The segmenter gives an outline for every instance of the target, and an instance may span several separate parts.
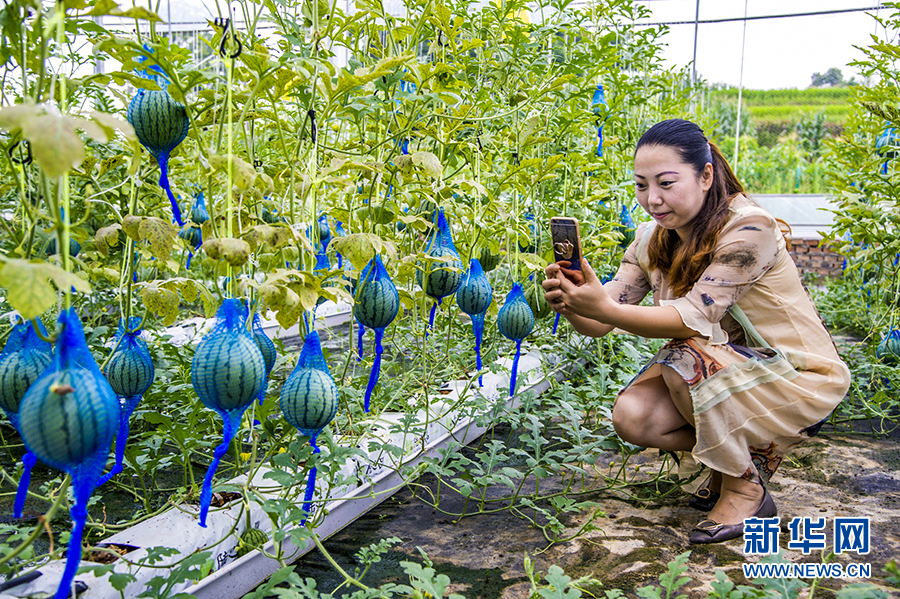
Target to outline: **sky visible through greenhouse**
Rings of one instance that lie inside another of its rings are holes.
[[[743,87],[752,89],[807,88],[814,73],[823,73],[833,67],[841,69],[844,78],[849,80],[856,72],[848,63],[863,56],[854,46],[869,46],[872,42],[872,34],[883,40],[896,41],[897,31],[885,31],[871,15],[877,13],[884,19],[891,13],[889,7],[876,11],[837,12],[852,9],[871,8],[884,4],[873,0],[746,0],[747,17],[743,80]],[[743,18],[745,9],[745,0],[700,0],[697,42],[697,75],[710,83],[724,83],[737,86],[740,82],[742,40],[744,27],[743,20],[708,23],[701,22]],[[691,22],[671,25],[665,59],[672,65],[686,65],[692,60],[694,39],[694,22],[697,6],[697,0],[640,0],[653,13],[649,20],[654,23]],[[806,13],[832,12],[833,14],[762,19],[752,17]]]
[[[872,34],[881,39],[896,40],[896,32],[883,30],[871,15],[876,12],[885,18],[891,9],[881,7],[880,11],[863,11],[884,4],[875,0],[712,0],[699,0],[699,25],[697,29],[697,75],[708,82],[738,86],[741,82],[741,65],[745,4],[748,17],[744,47],[743,87],[754,89],[807,88],[814,73],[823,73],[832,68],[839,68],[847,81],[857,73],[847,64],[863,56],[855,46],[866,46],[872,43]],[[691,63],[694,47],[694,20],[698,5],[697,0],[636,0],[651,11],[647,23],[671,23],[664,58],[668,65],[682,66]],[[210,0],[182,0],[170,3],[172,22],[201,22],[218,14],[215,3]],[[402,13],[402,1],[385,0],[389,12]],[[169,18],[169,6],[163,1],[159,11],[164,20]],[[796,15],[804,13],[832,13],[778,18],[758,18],[782,15]],[[219,4],[226,13],[225,3]]]

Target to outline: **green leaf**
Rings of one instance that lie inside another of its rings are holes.
[[[331,244],[336,250],[350,261],[356,269],[361,271],[368,263],[381,249],[381,239],[376,235],[365,233],[355,233],[350,235],[332,240]]]
[[[7,301],[15,309],[27,320],[37,317],[55,305],[57,298],[56,292],[50,284],[50,279],[60,291],[66,291],[74,287],[77,292],[91,293],[90,284],[85,280],[54,265],[39,260],[31,261],[15,259],[6,261],[0,272],[0,287],[7,289]]]
[[[87,14],[91,16],[103,16],[108,15],[159,22],[163,22],[163,19],[151,11],[141,7],[131,7],[124,11],[112,0],[99,0]]]
[[[24,319],[29,320],[35,318],[51,308],[56,304],[57,296],[55,291],[48,281],[48,277],[40,272],[35,263],[28,262],[23,260],[10,260],[4,264],[0,274],[0,287],[7,289],[7,300],[11,306],[21,314]]]

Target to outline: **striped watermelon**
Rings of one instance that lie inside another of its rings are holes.
[[[544,296],[544,291],[540,283],[545,279],[543,272],[540,272],[529,281],[524,291],[525,298],[534,315],[536,320],[541,320],[547,317],[552,313],[549,305]]]
[[[440,299],[455,293],[462,280],[462,262],[454,249],[435,246],[426,253],[433,258],[450,258],[452,260],[436,261],[424,266],[426,274],[418,273],[419,282],[422,286],[422,279],[425,279],[424,287],[426,295],[435,299]]]
[[[130,417],[142,399],[143,395],[153,382],[155,374],[155,368],[146,342],[138,336],[142,333],[138,326],[142,320],[134,316],[131,320],[133,330],[126,332],[122,321],[114,338],[117,345],[106,367],[107,379],[120,400],[121,411],[119,428],[116,438],[116,460],[112,469],[100,479],[98,485],[102,485],[123,470],[124,450],[130,431]]]
[[[280,398],[281,408],[287,421],[305,435],[314,439],[334,417],[338,411],[339,397],[338,389],[329,371],[323,355],[318,332],[313,330],[306,338],[296,366],[286,381],[282,389]]]
[[[14,426],[18,430],[18,420],[19,404],[30,385],[39,378],[51,360],[52,347],[37,336],[31,323],[25,322],[14,326],[0,355],[0,406],[7,414]]]
[[[67,598],[81,559],[83,533],[88,514],[87,506],[105,465],[120,418],[120,407],[113,391],[87,347],[81,323],[74,309],[61,311],[58,321],[61,327],[54,356],[44,373],[27,391],[20,405],[20,432],[28,452],[50,465],[66,472],[71,476],[74,502],[69,512],[73,523],[66,555],[66,564],[55,595],[57,599]]]
[[[88,350],[80,320],[72,308],[62,312],[59,318],[62,330],[56,344],[56,352],[51,362],[42,374],[29,388],[21,400],[19,413],[20,431],[27,448],[44,462],[58,469],[68,472],[90,460],[102,459],[104,463],[119,423],[120,408],[114,392]]]
[[[77,257],[81,249],[80,243],[75,239],[70,237],[69,242],[69,255],[72,257]],[[50,240],[47,246],[47,255],[53,255],[57,253],[57,241],[55,236],[50,238]]]
[[[398,314],[399,308],[399,297],[396,287],[390,278],[379,255],[377,253],[361,273],[353,309],[353,313],[359,323],[369,328],[376,329],[382,329],[390,324]]]
[[[481,250],[478,258],[484,272],[489,272],[495,269],[499,265],[502,260],[502,255],[492,253],[488,247],[481,248]]]
[[[186,241],[195,249],[199,248],[202,243],[202,232],[200,227],[190,225],[186,225],[179,230],[178,236]]]
[[[877,346],[876,353],[877,359],[887,365],[900,365],[900,330],[892,329]]]
[[[153,382],[155,375],[155,368],[146,342],[140,336],[141,330],[125,332],[121,324],[115,338],[118,342],[118,346],[106,366],[106,375],[110,384],[117,395],[125,398],[133,396],[143,395]]]
[[[532,332],[534,325],[534,315],[525,298],[521,284],[515,283],[512,289],[507,296],[504,305],[499,311],[497,322],[500,332],[508,339],[515,341],[523,339]]]
[[[257,328],[257,322],[259,319],[258,312],[254,319],[254,324],[253,337],[264,358],[265,371],[267,375],[270,374],[277,358],[277,350],[274,343],[271,339],[261,328]]]
[[[456,293],[456,298],[459,308],[469,315],[481,314],[487,310],[492,300],[493,294],[491,286],[478,259],[472,259],[468,273],[464,276]]]
[[[438,300],[456,292],[462,278],[463,266],[453,242],[452,233],[442,208],[438,208],[436,215],[435,228],[429,240],[426,251],[427,255],[433,258],[446,258],[448,260],[434,261],[423,266],[424,274],[421,270],[417,272],[417,278],[419,283],[425,290],[426,295]]]
[[[268,542],[268,537],[266,533],[260,529],[256,528],[248,528],[245,532],[241,534],[238,545],[236,549],[236,556],[240,557],[252,551],[263,547]]]
[[[191,208],[191,221],[197,225],[201,225],[209,220],[209,214],[207,209],[204,195],[202,190],[198,190],[194,197],[194,201]]]
[[[126,119],[134,128],[139,141],[156,160],[160,168],[160,185],[168,195],[173,211],[173,216],[179,227],[184,225],[177,201],[171,191],[168,180],[168,156],[187,136],[190,124],[185,106],[174,99],[166,90],[168,81],[158,67],[151,67],[152,75],[144,74],[147,78],[151,78],[164,89],[152,90],[139,89],[127,106]],[[149,47],[145,46],[146,50],[152,51]]]
[[[218,310],[214,328],[199,344],[192,361],[191,381],[202,403],[207,407],[221,413],[245,409],[258,395],[265,381],[265,358],[245,325],[247,310],[239,299],[226,299]]]

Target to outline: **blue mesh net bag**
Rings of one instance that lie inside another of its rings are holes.
[[[106,376],[120,403],[121,410],[119,427],[116,437],[116,448],[115,463],[111,471],[100,479],[99,484],[103,484],[123,470],[124,451],[130,431],[130,417],[155,379],[155,367],[147,344],[141,337],[141,319],[133,316],[129,330],[121,321],[113,339],[114,343],[113,353],[106,366]]]
[[[362,272],[357,286],[353,314],[360,325],[359,330],[362,335],[366,327],[373,329],[375,334],[375,357],[364,399],[364,410],[368,412],[372,393],[379,379],[383,349],[382,342],[384,330],[395,318],[399,310],[399,294],[386,269],[379,255],[375,255]],[[361,351],[362,346],[361,339],[359,345]]]
[[[321,453],[316,441],[320,433],[333,419],[337,413],[339,402],[339,394],[338,389],[330,373],[322,351],[318,333],[314,330],[307,335],[296,366],[284,384],[280,398],[281,409],[287,421],[301,433],[309,438],[315,454]],[[304,510],[309,514],[315,486],[316,467],[310,469],[304,500]]]
[[[482,369],[481,344],[483,337],[485,314],[492,301],[493,293],[490,283],[478,259],[471,259],[469,270],[463,277],[456,294],[457,306],[471,317],[473,332],[475,339],[476,366],[479,371]],[[483,385],[481,376],[479,376],[479,386]]]
[[[521,342],[534,328],[534,314],[526,299],[520,283],[515,283],[498,314],[497,324],[501,334],[511,340],[516,342],[516,351],[511,371],[510,390],[510,396],[514,396],[516,385],[517,371],[521,350]]]
[[[22,400],[19,413],[20,430],[27,449],[48,465],[68,473],[72,479],[75,501],[70,512],[73,522],[64,572],[56,595],[57,599],[66,599],[80,562],[82,537],[87,515],[88,502],[104,468],[120,418],[120,408],[114,392],[87,347],[80,319],[73,309],[63,310],[58,319],[60,329],[53,358],[43,373],[29,388]]]
[[[216,448],[202,486],[200,498],[200,526],[206,527],[206,520],[212,496],[212,479],[220,461],[238,430],[244,411],[259,395],[265,383],[266,369],[264,356],[247,326],[248,312],[246,306],[240,299],[225,299],[217,312],[214,327],[200,342],[192,360],[191,371],[191,382],[203,405],[221,415],[224,422],[222,443]]]
[[[34,327],[38,326],[46,338],[46,331],[40,321],[35,321],[34,325],[28,322],[20,323],[14,326],[0,355],[0,404],[15,429],[20,432],[19,419],[19,411],[20,403],[27,390],[38,378],[49,364],[52,356],[52,346],[39,337]],[[19,483],[14,506],[14,517],[21,518],[28,489],[30,484],[31,472],[37,457],[27,449],[22,459],[23,470]]]

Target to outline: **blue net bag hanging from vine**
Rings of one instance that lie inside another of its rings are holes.
[[[174,220],[180,226],[184,225],[178,203],[171,190],[168,178],[168,165],[169,155],[187,136],[190,124],[185,106],[175,100],[167,90],[169,81],[158,65],[152,65],[146,70],[139,72],[140,75],[157,83],[162,89],[158,90],[139,89],[129,103],[126,114],[126,119],[134,128],[139,141],[155,159],[160,169],[159,185],[166,193],[170,201]],[[152,49],[145,45],[145,50],[152,53]]]
[[[451,231],[445,216],[443,208],[438,208],[435,214],[434,227],[426,248],[426,256],[442,260],[430,260],[423,266],[425,272],[417,271],[417,278],[420,285],[428,296],[435,300],[430,312],[428,330],[432,329],[437,306],[441,303],[443,298],[455,293],[462,279],[463,266],[454,244]]]
[[[66,564],[55,598],[62,599],[68,598],[71,585],[81,560],[83,532],[88,514],[87,504],[105,466],[120,418],[120,407],[113,390],[88,349],[80,320],[74,309],[63,310],[58,319],[60,332],[57,338],[53,358],[43,373],[29,388],[21,402],[19,417],[21,434],[27,449],[43,462],[70,475],[73,483],[74,501],[70,513],[73,523],[66,556]]]
[[[384,330],[395,318],[399,310],[399,294],[382,262],[380,256],[376,254],[362,272],[357,287],[353,313],[360,326],[360,333],[367,327],[373,329],[375,336],[375,353],[374,362],[365,394],[364,403],[365,412],[369,411],[371,395],[379,378],[383,349],[382,342]],[[360,352],[363,345],[360,340]]]
[[[620,221],[616,228],[617,231],[623,235],[623,239],[619,244],[621,248],[626,249],[634,241],[635,237],[636,226],[632,214],[627,205],[623,204],[620,213]]]
[[[473,333],[475,338],[476,367],[479,372],[482,368],[481,350],[486,312],[492,301],[493,295],[492,288],[479,260],[473,258],[470,263],[470,267],[467,273],[463,276],[459,287],[456,293],[456,301],[460,309],[471,317]],[[479,374],[479,386],[483,386],[482,376]]]
[[[155,379],[155,367],[147,344],[141,337],[141,318],[131,317],[128,331],[121,320],[113,340],[115,349],[105,369],[106,376],[119,401],[121,410],[119,427],[116,437],[116,448],[115,463],[111,471],[102,477],[98,484],[103,484],[123,470],[124,450],[130,433],[130,417]]]
[[[15,429],[20,432],[19,417],[20,402],[28,389],[39,377],[50,363],[52,355],[52,346],[39,337],[34,327],[38,326],[46,338],[46,332],[39,320],[35,325],[29,322],[19,323],[14,326],[0,355],[0,405]],[[37,459],[34,454],[27,450],[22,458],[23,470],[19,483],[14,505],[14,518],[21,518],[30,482],[31,472]]]
[[[597,83],[592,100],[592,112],[597,118],[596,124],[597,128],[598,146],[597,144],[596,154],[599,158],[603,156],[603,127],[607,117],[608,105],[605,98],[605,93],[602,84]]]
[[[317,438],[322,431],[335,417],[339,404],[339,394],[338,389],[330,373],[322,351],[318,333],[314,330],[307,335],[296,366],[287,379],[281,391],[280,402],[281,408],[286,420],[302,434],[309,437],[314,454],[321,453],[317,443]],[[317,470],[314,465],[309,472],[304,498],[304,510],[308,516],[311,512]]]
[[[517,371],[521,350],[521,341],[531,333],[534,327],[534,315],[526,300],[522,287],[519,283],[515,283],[507,296],[504,304],[498,314],[497,324],[500,331],[506,338],[516,342],[516,351],[511,369],[510,388],[510,398],[515,394]]]
[[[225,300],[217,312],[214,327],[200,342],[192,360],[191,371],[192,384],[203,405],[221,415],[224,422],[222,443],[216,448],[204,480],[200,496],[200,526],[206,527],[206,520],[212,495],[212,480],[219,463],[237,432],[245,410],[259,395],[264,384],[266,368],[264,356],[247,326],[248,309],[240,299],[231,298]]]
[[[252,328],[252,335],[263,356],[265,365],[265,378],[258,397],[258,403],[262,407],[267,392],[268,380],[277,358],[277,350],[273,341],[263,330],[259,312],[254,312]]]
[[[892,366],[900,366],[900,330],[892,328],[884,337],[877,347],[876,352],[877,359],[886,364]]]

